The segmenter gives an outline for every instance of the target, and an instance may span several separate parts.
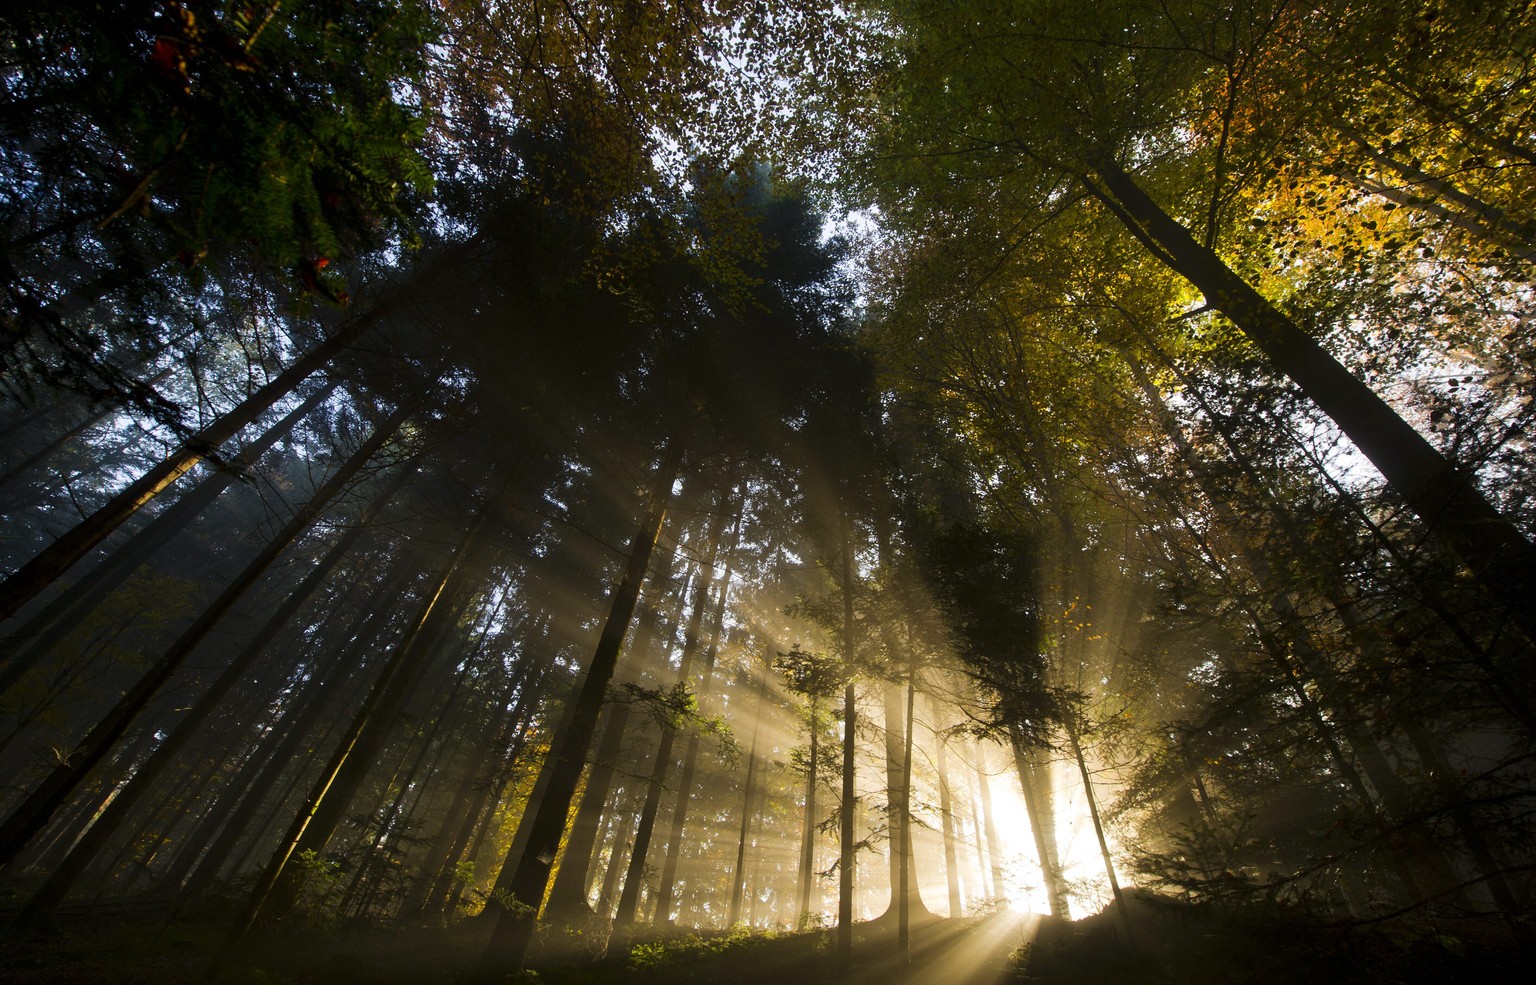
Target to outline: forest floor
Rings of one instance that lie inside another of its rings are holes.
[[[794,934],[678,933],[631,941],[599,957],[580,934],[549,932],[528,973],[507,979],[520,985],[667,985],[682,983],[746,985],[1324,985],[1351,983],[1408,985],[1475,980],[1481,985],[1528,980],[1523,957],[1483,939],[1474,928],[1460,928],[1460,934],[1330,928],[1273,915],[1140,907],[1132,909],[1134,944],[1127,944],[1123,923],[1113,911],[1076,923],[1006,912],[963,920],[914,920],[909,953],[903,956],[891,921],[858,925],[851,966],[843,970],[836,958],[836,933],[827,929]],[[474,920],[445,929],[295,928],[254,940],[238,959],[214,970],[210,962],[224,925],[204,913],[171,921],[142,908],[115,908],[68,915],[51,936],[0,935],[0,984],[27,985],[470,985],[488,930]]]

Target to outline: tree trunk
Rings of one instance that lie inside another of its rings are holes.
[[[602,739],[558,867],[546,906],[546,919],[559,919],[576,925],[594,914],[587,898],[591,866],[595,861],[600,823],[614,780],[614,767],[618,762],[631,715],[631,705],[625,701],[610,706]],[[655,644],[660,613],[658,592],[653,603],[646,607],[629,651],[635,655],[627,664],[632,668],[635,660],[650,653]],[[665,570],[671,559],[660,557],[652,579],[662,585],[666,583]]]
[[[389,440],[413,408],[403,407],[388,421],[376,428],[372,435],[324,485],[286,523],[254,559],[104,717],[65,761],[59,765],[0,828],[0,865],[8,863],[41,828],[102,757],[140,711],[226,613],[299,535],[312,525],[367,461]]]
[[[995,821],[990,790],[989,766],[978,745],[975,749],[977,757],[976,777],[981,805],[981,822],[986,841],[990,877],[995,900],[999,903],[1009,902],[1002,859],[1001,843]],[[1052,871],[1056,871],[1059,881],[1059,870],[1054,859],[1054,828],[1044,832],[1047,844],[1051,847]],[[1041,833],[1035,834],[1038,850]],[[1046,856],[1041,853],[1042,865]],[[1035,823],[1031,813],[1031,825]],[[1048,889],[1052,884],[1047,882]]]
[[[226,942],[226,948],[237,944],[265,909],[281,917],[293,905],[299,886],[286,864],[295,855],[310,851],[320,855],[342,821],[384,742],[400,708],[415,687],[434,655],[434,645],[448,624],[471,578],[482,574],[480,567],[492,550],[495,540],[478,536],[491,516],[500,516],[505,488],[495,494],[466,532],[431,594],[427,597],[405,637],[399,643],[320,776],[261,878],[241,919]]]
[[[906,703],[904,729],[905,734],[901,781],[901,863],[899,877],[898,946],[903,964],[910,964],[910,921],[913,897],[918,895],[912,870],[913,847],[911,831],[911,774],[913,745],[915,689],[912,669],[909,665],[906,692]]]
[[[375,509],[388,502],[406,476],[402,472],[375,501],[373,509],[347,531],[332,549],[317,563],[273,615],[251,638],[241,651],[119,791],[114,800],[26,904],[22,913],[28,922],[39,926],[51,923],[58,907],[79,875],[106,843],[144,792],[148,791],[229,693],[238,684],[245,680],[256,659],[264,653],[269,643],[359,539]]]
[[[622,926],[635,922],[647,855],[667,778],[672,768],[676,729],[664,725],[655,758],[645,801],[638,821],[632,853],[614,919],[616,924]],[[678,671],[678,684],[689,684],[692,665],[698,652],[704,615],[715,580],[713,569],[719,551],[721,531],[725,520],[725,510],[718,510],[707,534],[706,558],[701,561]]]
[[[900,809],[901,781],[903,770],[902,750],[904,746],[901,688],[897,682],[887,681],[880,684],[884,719],[884,742],[886,774],[886,823],[889,847],[888,861],[890,894],[887,915],[894,915],[899,907],[901,874],[904,841],[902,834],[904,820]],[[894,641],[887,637],[886,642],[894,648]]]
[[[628,810],[621,813],[622,822],[615,831],[597,902],[597,914],[604,918],[609,918],[614,910],[620,886],[619,879],[624,866],[624,860],[632,854],[634,827]],[[619,803],[623,803],[632,808],[636,798],[628,795],[629,791],[621,790],[615,806],[617,812]]]
[[[575,702],[576,713],[567,732],[558,739],[543,767],[551,774],[551,782],[539,807],[528,845],[516,861],[511,885],[512,899],[522,904],[518,909],[502,909],[481,962],[481,973],[492,978],[521,970],[531,938],[538,907],[542,905],[570,808],[590,747],[595,725],[661,529],[671,489],[679,469],[681,448],[674,444],[665,454],[654,493],[633,540],[624,577],[615,589],[612,606],[582,689]]]
[[[1133,940],[1133,929],[1101,821],[1091,777],[1082,750],[1077,728],[1069,715],[1065,728],[1084,788],[1086,801],[1103,863],[1114,901],[1127,942]]]
[[[259,805],[270,794],[283,772],[298,758],[299,749],[325,711],[331,710],[331,699],[343,684],[364,678],[368,655],[389,623],[393,609],[381,599],[397,600],[413,577],[408,572],[389,579],[383,591],[374,594],[375,600],[342,636],[352,641],[334,662],[331,673],[320,675],[319,685],[306,689],[302,701],[287,711],[272,733],[277,737],[269,754],[254,753],[226,786],[219,799],[229,806],[215,813],[202,837],[194,837],[194,844],[202,845],[215,829],[218,833],[205,852],[188,854],[184,862],[180,857],[163,876],[165,886],[178,890],[183,899],[199,900],[213,883],[240,840],[255,821]]]
[[[1528,640],[1536,640],[1536,608],[1529,605],[1536,576],[1536,551],[1529,540],[1478,491],[1471,476],[1461,472],[1388,405],[1173,219],[1128,174],[1111,160],[1101,158],[1093,163],[1103,187],[1083,175],[1082,180],[1162,261],[1197,287],[1212,306],[1226,315],[1288,377],[1337,424],[1425,524],[1439,534]]]
[[[337,384],[331,382],[319,388],[280,421],[267,429],[222,469],[215,472],[139,530],[80,579],[0,643],[0,692],[6,691],[69,635],[70,629],[84,622],[98,604],[149,561],[153,554],[193,520],[330,394]]]
[[[949,918],[957,918],[963,915],[963,904],[961,896],[953,803],[948,767],[947,744],[942,733],[937,727],[939,719],[939,703],[931,694],[928,698],[929,711],[935,725],[934,736],[940,800],[941,830],[944,852],[949,912]]]
[[[1064,882],[1056,843],[1054,800],[1049,765],[1041,762],[1017,734],[1012,739],[1013,752],[1028,815],[1036,846],[1050,916],[1067,917],[1068,911]],[[993,852],[994,878],[1000,880],[1001,874],[996,852],[996,841],[989,846]],[[983,780],[984,808],[990,819],[990,809]],[[989,835],[995,830],[989,819]]]
[[[735,927],[740,920],[746,880],[744,866],[750,826],[753,815],[757,766],[758,742],[761,729],[761,718],[764,710],[762,696],[759,692],[754,712],[746,775],[743,783],[742,816],[732,875],[726,929]]]
[[[815,818],[816,801],[819,725],[817,703],[813,698],[810,710],[811,730],[805,796],[805,808],[802,828],[797,888],[796,929],[808,929],[811,919],[811,897],[813,885],[816,822]]]
[[[192,468],[205,459],[347,347],[384,314],[384,310],[376,307],[372,312],[346,321],[325,340],[212,424],[189,439],[158,464],[113,497],[0,584],[0,621],[13,615],[133,515]]]
[[[671,926],[670,913],[679,858],[682,851],[682,838],[692,791],[700,744],[699,736],[696,732],[690,735],[678,784],[678,793],[658,887],[656,916],[654,921],[657,926]],[[728,566],[721,581],[721,588],[710,633],[711,641],[705,653],[704,668],[696,692],[700,700],[708,692],[717,658],[732,573]],[[734,551],[734,542],[729,550]]]
[[[465,780],[478,788],[478,792],[461,815],[461,821],[446,854],[437,868],[436,877],[418,909],[425,916],[442,915],[453,893],[457,864],[466,857],[472,862],[490,824],[480,822],[489,804],[493,811],[503,796],[525,744],[529,725],[537,709],[537,696],[553,663],[553,652],[546,649],[543,657],[523,675],[518,685],[518,699],[489,748],[498,750],[498,768],[477,779],[473,766]]]
[[[842,642],[844,670],[847,677],[843,697],[842,765],[839,832],[839,886],[837,951],[839,962],[846,974],[852,969],[852,939],[853,901],[855,882],[856,742],[857,721],[854,670],[858,655],[854,638],[854,577],[852,525],[845,511],[843,518],[843,539],[841,565],[842,617]]]

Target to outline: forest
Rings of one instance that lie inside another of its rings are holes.
[[[1512,0],[9,0],[0,19],[0,982],[444,985],[704,982],[1013,985],[1521,981],[1536,925],[1536,5]]]

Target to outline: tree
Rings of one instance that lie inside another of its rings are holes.
[[[1154,256],[1197,288],[1208,307],[1224,315],[1343,430],[1422,520],[1442,536],[1502,610],[1531,638],[1536,627],[1527,623],[1515,598],[1526,593],[1536,560],[1529,539],[1476,488],[1475,482],[1286,314],[1217,255],[1214,223],[1203,241],[1158,203],[1136,176],[1139,140],[1198,157],[1200,148],[1180,149],[1162,121],[1179,118],[1200,80],[1200,52],[1180,37],[1184,14],[1153,4],[1102,4],[1090,15],[1075,19],[1054,5],[1004,11],[917,7],[899,13],[905,55],[891,91],[907,93],[887,140],[892,161],[964,159],[964,179],[953,202],[995,183],[1046,218],[1094,200]],[[887,170],[881,177],[889,188],[930,187],[954,176],[911,167]],[[977,40],[970,25],[977,23],[1018,26]],[[1062,179],[1073,182],[1084,199],[1064,198],[1055,190]],[[1265,37],[1238,34],[1232,45],[1263,44]],[[1040,28],[1047,23],[1067,28],[1065,37]],[[998,247],[1010,253],[1023,244],[1005,241]],[[1029,65],[1023,76],[1011,66]]]

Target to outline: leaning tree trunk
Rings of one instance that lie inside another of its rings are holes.
[[[1102,860],[1113,897],[1127,941],[1133,938],[1133,930],[1129,914],[1121,889],[1104,830],[1090,773],[1082,750],[1077,727],[1069,713],[1065,728],[1084,788],[1086,802]]]
[[[622,926],[635,922],[647,856],[664,788],[673,764],[673,748],[676,738],[676,729],[664,724],[654,761],[646,798],[639,818],[630,860],[614,919],[615,924]],[[701,562],[677,677],[680,686],[688,686],[693,662],[698,654],[704,615],[715,581],[713,567],[718,555],[721,530],[725,520],[725,510],[716,514],[706,535],[706,556]]]
[[[376,602],[365,615],[351,621],[342,637],[351,641],[315,686],[305,689],[304,697],[285,713],[273,732],[272,749],[254,753],[219,795],[219,806],[207,822],[208,828],[193,839],[196,846],[207,845],[207,851],[184,851],[163,876],[163,884],[185,900],[199,900],[234,856],[237,845],[257,820],[260,804],[268,799],[280,778],[297,757],[301,745],[325,713],[337,704],[341,708],[358,697],[359,687],[338,695],[344,684],[362,678],[367,670],[368,656],[390,622],[391,609],[380,600],[397,600],[416,574],[408,571],[389,578],[383,590],[369,596]]]
[[[535,660],[525,659],[509,674],[492,707],[503,710],[493,718],[495,733],[481,727],[468,744],[468,753],[458,785],[431,842],[426,849],[416,875],[402,896],[398,918],[424,915],[431,901],[445,897],[452,879],[451,865],[472,834],[473,817],[477,801],[476,790],[488,787],[491,781],[482,774],[482,764],[492,749],[503,748],[518,725],[528,694],[526,686],[535,666]],[[517,698],[508,711],[508,703],[513,702],[514,694]],[[448,879],[441,879],[447,870]]]
[[[1034,836],[1050,915],[1065,918],[1068,914],[1065,888],[1056,840],[1054,802],[1049,765],[1039,761],[1033,750],[1029,749],[1022,738],[1016,734],[1012,738],[1013,753],[1020,778],[1028,817]],[[996,854],[997,844],[993,839],[989,847],[993,854],[994,878],[1000,879],[999,862]],[[984,810],[990,815],[986,789],[983,784]]]
[[[208,427],[187,440],[163,460],[109,500],[0,584],[0,620],[9,618],[159,494],[224,444],[342,351],[385,313],[377,308],[368,314],[350,319],[325,340]]]
[[[388,501],[407,475],[402,472],[374,502],[373,506],[321,559],[240,652],[126,783],[119,787],[113,800],[24,906],[23,915],[28,922],[37,925],[50,923],[70,888],[120,826],[141,796],[153,787],[160,776],[235,686],[245,680],[256,659],[264,653],[267,645],[360,538],[374,512]],[[337,475],[344,480],[357,469],[344,467]],[[367,458],[353,457],[359,466]]]
[[[105,754],[152,697],[231,608],[298,536],[312,525],[367,461],[390,439],[412,408],[402,408],[387,422],[379,426],[370,437],[285,525],[182,635],[99,722],[65,761],[55,768],[0,828],[0,866],[8,863],[41,828]]]
[[[118,410],[120,405],[110,402],[106,402],[64,431],[19,463],[6,469],[0,477],[0,510],[7,512],[19,505],[25,497],[12,495],[7,488],[14,482],[90,429]],[[154,387],[171,374],[173,367],[166,367],[143,382],[146,387]],[[0,441],[9,444],[11,429],[6,429],[6,434],[0,437]]]
[[[293,428],[329,395],[336,384],[331,382],[319,388],[281,420],[270,427],[219,471],[213,473],[142,528],[65,591],[0,643],[0,693],[8,689],[69,635],[72,628],[83,623],[101,601],[148,562],[153,554],[192,521],[240,476],[246,473],[266,451],[289,434]]]
[[[512,899],[522,906],[502,909],[481,962],[482,973],[492,978],[521,970],[532,935],[538,907],[542,904],[551,876],[551,869],[590,747],[597,720],[664,520],[670,492],[680,466],[681,446],[674,444],[666,453],[645,514],[632,541],[624,577],[615,588],[611,609],[576,702],[570,725],[551,750],[544,767],[551,779],[534,820],[527,846],[518,858],[507,862],[515,866],[510,885]]]
[[[311,787],[311,791],[262,874],[242,914],[224,943],[224,953],[237,946],[265,910],[284,914],[296,900],[299,884],[287,864],[295,855],[307,851],[322,852],[344,817],[394,722],[397,713],[434,656],[433,645],[450,620],[453,604],[495,541],[478,536],[489,518],[500,513],[499,504],[492,500],[469,527],[454,554],[381,673],[328,762]]]
[[[546,905],[546,919],[559,919],[575,925],[594,914],[588,900],[588,888],[603,811],[608,801],[631,715],[631,703],[619,701],[610,708],[599,748],[588,777]],[[630,649],[631,653],[643,658],[654,646],[661,612],[655,603],[662,592],[657,591],[641,618]],[[669,555],[659,558],[651,578],[661,586],[666,585],[665,571],[671,562]]]
[[[1488,594],[1502,605],[1504,615],[1531,640],[1536,640],[1536,608],[1529,604],[1536,577],[1536,547],[1478,491],[1472,477],[1455,467],[1391,407],[1163,210],[1128,173],[1106,157],[1092,162],[1099,180],[1081,174],[1080,179],[1160,260],[1192,283],[1337,425],[1384,476],[1388,484],[1431,529],[1442,536]]]
[[[410,282],[390,292],[368,312],[345,319],[329,336],[217,420],[182,443],[179,447],[0,584],[0,620],[8,619],[143,507],[197,464],[216,455],[219,448],[348,347],[374,325],[422,297],[435,296],[443,276],[456,274],[482,245],[478,236],[444,249],[413,275]]]

